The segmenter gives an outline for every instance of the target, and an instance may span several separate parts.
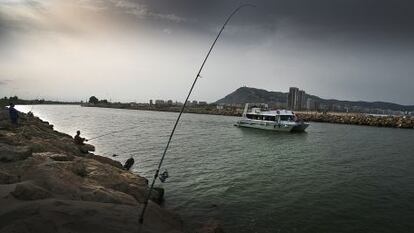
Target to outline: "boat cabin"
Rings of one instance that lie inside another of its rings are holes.
[[[296,121],[297,119],[296,115],[291,111],[285,110],[281,110],[263,111],[263,112],[258,108],[252,108],[251,111],[247,112],[245,115],[246,118],[254,120],[271,121],[278,121],[276,122],[283,121]]]

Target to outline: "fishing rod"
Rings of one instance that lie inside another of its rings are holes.
[[[145,211],[148,205],[148,202],[152,192],[155,182],[159,175],[159,172],[165,157],[171,141],[179,121],[184,110],[186,106],[188,100],[198,79],[205,64],[216,43],[218,40],[225,27],[233,16],[243,7],[255,7],[255,5],[249,4],[244,4],[237,7],[228,17],[224,23],[212,44],[206,56],[203,61],[199,70],[193,82],[188,94],[186,98],[179,114],[176,120],[168,140],[161,158],[159,162],[158,166],[153,178],[150,188],[147,193],[143,207],[139,219],[139,223],[143,225]]]

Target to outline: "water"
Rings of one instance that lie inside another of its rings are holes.
[[[233,127],[236,117],[189,114],[184,114],[168,153],[163,167],[168,169],[170,177],[166,183],[156,183],[166,189],[166,207],[178,212],[191,228],[211,218],[221,221],[227,233],[308,232],[322,233],[327,232],[349,233],[362,232],[414,232],[414,130],[394,129],[320,123],[312,123],[305,134],[278,133]],[[132,130],[97,139],[91,142],[97,147],[97,154],[111,157],[115,153],[120,155],[114,159],[124,162],[131,154],[136,160],[133,171],[151,179],[177,115],[176,113],[93,108],[74,106],[33,106],[34,114],[56,125],[55,129],[74,135],[79,128],[83,136],[91,138],[115,130],[130,127],[137,127]],[[31,110],[31,106],[18,106],[23,111]]]

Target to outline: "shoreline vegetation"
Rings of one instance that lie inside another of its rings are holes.
[[[8,106],[11,102],[12,103],[16,105],[30,105],[49,104],[53,104],[68,105],[72,105],[76,104],[78,105],[82,104],[82,102],[72,101],[74,102],[57,101],[41,99],[36,99],[30,100],[20,99],[19,97],[15,96],[11,97],[4,97],[0,99],[0,107]]]
[[[307,122],[314,122],[329,123],[342,124],[359,125],[381,127],[414,129],[414,116],[402,116],[382,115],[358,113],[323,112],[295,111],[299,118]],[[170,112],[180,112],[181,106],[156,105],[120,103],[98,103],[94,104],[88,103],[82,103],[81,107],[91,107],[108,108],[123,109]],[[211,105],[186,106],[185,113],[232,116],[242,116],[243,108],[235,106],[226,106],[216,107],[219,105]]]
[[[148,179],[122,169],[122,164],[109,158],[89,153],[82,153],[79,146],[75,145],[71,136],[54,130],[52,125],[36,117],[21,113],[18,126],[10,124],[7,108],[0,108],[0,215],[2,219],[0,226],[0,232],[66,232],[89,233],[93,232],[106,233],[114,232],[123,233],[138,232],[140,227],[142,233],[179,233],[184,232],[184,224],[177,214],[161,207],[164,196],[164,191],[161,187],[154,190],[145,217],[143,226],[138,223],[139,214],[148,188]],[[200,229],[185,232],[223,232],[217,222],[211,221]]]

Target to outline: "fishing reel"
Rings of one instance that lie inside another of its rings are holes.
[[[162,183],[164,183],[167,179],[169,176],[169,174],[167,170],[164,171],[164,172],[159,175],[159,178]]]

